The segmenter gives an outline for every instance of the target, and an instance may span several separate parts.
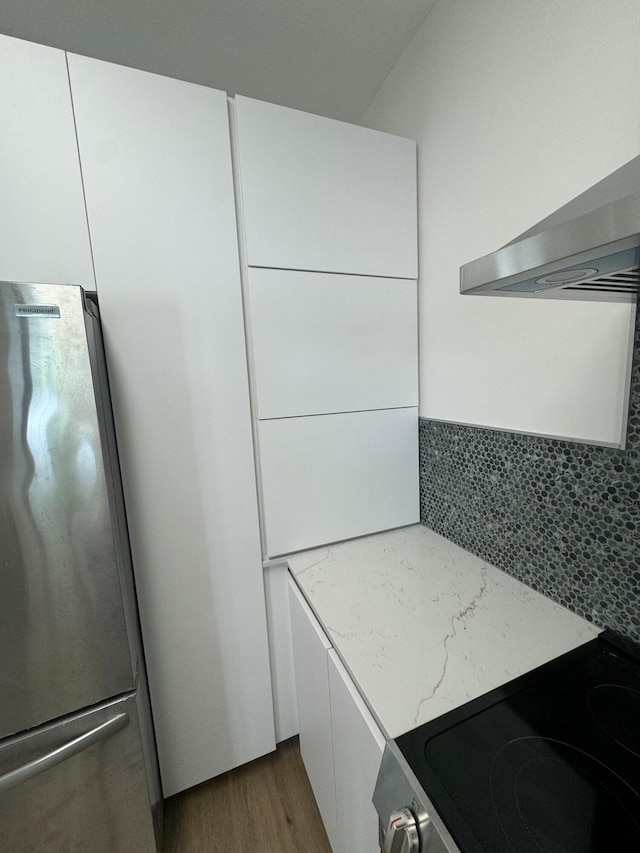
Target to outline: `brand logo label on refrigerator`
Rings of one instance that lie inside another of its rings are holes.
[[[25,304],[19,305],[15,304],[15,311],[17,317],[37,317],[60,318],[60,308],[56,305],[32,304]]]

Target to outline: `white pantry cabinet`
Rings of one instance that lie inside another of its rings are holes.
[[[322,271],[417,279],[416,145],[413,141],[374,130],[239,96],[234,99],[237,125],[237,164],[242,197],[246,260],[249,266]]]
[[[419,522],[418,471],[418,417],[416,408],[400,408],[258,421],[258,432],[266,545],[270,557],[388,529]]]
[[[416,281],[250,268],[248,272],[249,313],[256,386],[257,417],[261,419],[418,405],[417,334],[417,294]]]
[[[94,290],[93,271],[65,55],[63,51],[0,35],[0,196],[3,212],[0,233],[0,279],[6,280],[78,284]]]
[[[385,739],[345,668],[294,581],[289,579],[289,589],[297,698],[300,717],[300,746],[304,764],[334,853],[373,853],[378,843],[378,818],[371,801],[385,743]]]
[[[259,531],[226,96],[219,91],[70,54],[69,65],[99,297],[103,319],[141,619],[164,793],[166,797],[274,749],[275,741]]]

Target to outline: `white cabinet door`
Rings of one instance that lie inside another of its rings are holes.
[[[275,735],[278,743],[299,733],[294,666],[288,584],[290,575],[287,562],[274,562],[264,568],[265,594],[274,707]]]
[[[0,197],[3,211],[0,232],[0,280],[79,284],[92,291],[94,285],[92,263],[65,55],[62,51],[0,35]]]
[[[303,759],[332,848],[337,853],[372,853],[377,848],[378,830],[377,814],[371,801],[385,743],[384,737],[319,623],[293,580],[289,579],[289,590],[296,687],[299,712],[300,746]]]
[[[242,97],[236,97],[239,175],[241,184],[248,265],[253,266],[338,272],[417,279],[416,147],[413,141],[330,119]]]
[[[275,742],[239,270],[226,96],[222,92],[74,55],[69,65],[113,397],[137,587],[165,797],[274,749]]]
[[[335,853],[374,853],[378,844],[378,815],[372,803],[372,798],[385,744],[385,739],[335,651],[331,649],[328,653],[329,676],[335,780],[338,846]]]
[[[258,425],[266,542],[269,555],[274,556],[387,529],[419,522],[418,469],[418,416],[415,407],[262,421]]]
[[[337,836],[335,785],[327,652],[330,647],[328,640],[293,580],[289,580],[289,587],[296,688],[297,696],[301,755],[330,842],[334,850],[338,850]]]
[[[248,271],[249,299],[258,417],[263,419],[348,411],[414,406],[418,405],[417,344],[417,294],[415,281],[253,268]]]

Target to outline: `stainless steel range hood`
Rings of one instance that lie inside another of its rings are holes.
[[[466,264],[460,268],[461,293],[500,296],[624,302],[635,302],[640,291],[640,155],[498,251]]]

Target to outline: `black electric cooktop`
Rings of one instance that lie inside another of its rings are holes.
[[[635,649],[606,632],[601,637],[395,740],[461,850],[467,853],[640,853],[640,660]]]

